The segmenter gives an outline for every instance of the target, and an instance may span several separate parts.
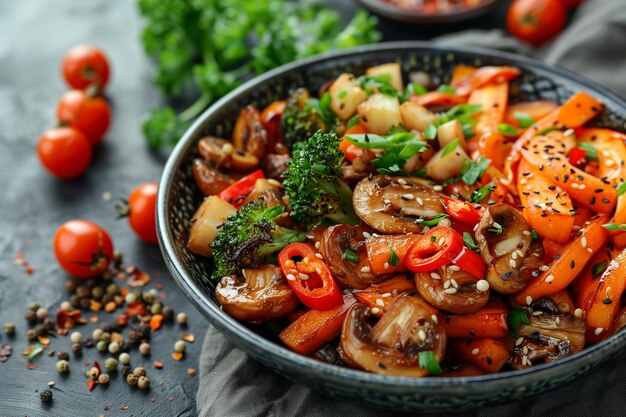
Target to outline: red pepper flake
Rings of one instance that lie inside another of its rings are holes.
[[[183,358],[183,353],[181,352],[176,352],[172,353],[172,358],[177,361],[181,361]]]
[[[150,319],[149,325],[151,329],[151,330],[155,331],[159,330],[162,326],[163,321],[164,317],[162,314],[154,314]]]
[[[93,391],[97,383],[96,381],[90,378],[86,381],[89,391]]]
[[[174,397],[172,396],[168,396],[167,399],[169,401],[173,401],[174,399]]]
[[[8,343],[4,343],[0,345],[0,362],[5,362],[12,354],[12,347]]]
[[[122,410],[126,410],[130,407],[127,405],[120,405],[120,409]]]
[[[90,315],[89,321],[92,323],[98,323],[99,321],[99,317],[96,315],[92,315],[91,317]]]
[[[50,344],[50,339],[47,337],[42,336],[38,336],[38,339],[41,344],[46,346]]]
[[[163,364],[163,363],[158,361],[154,361],[153,364],[154,368],[158,369],[162,369],[164,365]]]
[[[158,283],[156,284],[155,285],[156,289],[161,290],[165,287],[164,286],[162,283]]]
[[[26,364],[26,368],[30,370],[34,370],[38,368],[37,367],[36,364],[30,362]]]
[[[98,374],[102,373],[101,372],[101,367],[98,361],[96,359],[93,366],[98,370]]]
[[[145,315],[146,313],[146,307],[144,303],[137,301],[127,305],[127,309],[126,314],[130,317],[138,315]]]
[[[196,370],[193,368],[188,368],[187,371],[188,375],[192,376],[196,376]]]
[[[129,320],[129,317],[127,313],[122,313],[117,316],[116,322],[118,326],[123,327],[127,325]]]
[[[113,406],[113,403],[109,403],[105,405],[104,410],[107,411]]]
[[[185,341],[190,343],[194,343],[195,341],[195,335],[192,333],[185,333],[184,335],[183,333],[181,338]]]
[[[124,281],[126,279],[126,275],[122,272],[121,272],[117,274],[117,279],[121,281]]]
[[[25,270],[28,275],[32,275],[34,272],[35,271],[33,267],[29,265],[25,268]]]
[[[151,277],[148,273],[141,271],[137,268],[134,268],[130,274],[128,278],[127,282],[130,287],[137,288],[141,287],[147,284],[151,281]]]
[[[156,403],[156,399],[155,398],[151,398],[150,401],[152,403]]]

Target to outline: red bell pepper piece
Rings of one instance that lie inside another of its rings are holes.
[[[424,272],[431,271],[443,266],[451,263],[461,252],[464,246],[464,243],[460,235],[451,229],[443,226],[438,226],[431,229],[426,233],[410,248],[405,259],[405,264],[408,269],[415,272]]]
[[[283,139],[281,129],[280,127],[283,113],[287,103],[286,101],[274,101],[264,109],[261,115],[261,121],[267,133],[268,143],[268,149],[270,152],[274,152],[277,143],[282,143]]]
[[[309,245],[302,243],[292,243],[285,247],[278,255],[278,262],[288,282],[298,299],[309,308],[317,310],[330,310],[342,304],[343,300],[340,290],[324,261],[316,256],[316,251]]]
[[[569,160],[570,164],[575,165],[575,166],[582,165],[585,163],[587,151],[582,149],[578,147],[573,147],[569,154]]]
[[[265,177],[261,169],[259,169],[244,177],[219,193],[218,197],[238,208],[240,207],[247,196],[252,190],[256,181],[259,179],[264,179]]]
[[[464,245],[461,251],[458,255],[452,262],[454,264],[458,266],[463,270],[479,279],[481,279],[486,275],[487,267],[483,260],[481,256]]]
[[[453,218],[461,222],[474,225],[480,222],[482,214],[479,210],[475,209],[473,205],[447,196],[440,196],[440,199],[447,213]]]

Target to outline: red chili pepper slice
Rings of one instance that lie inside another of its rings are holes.
[[[266,107],[261,114],[261,121],[267,133],[268,143],[268,148],[270,152],[273,152],[277,143],[282,143],[283,141],[282,133],[280,127],[283,113],[287,103],[286,101],[275,101]]]
[[[440,267],[451,263],[461,252],[465,246],[462,237],[450,228],[441,226],[438,226],[431,229],[408,250],[405,260],[405,264],[408,269],[415,272],[425,272],[434,270]]]
[[[487,267],[480,255],[468,248],[469,247],[464,246],[461,251],[456,258],[452,260],[452,263],[460,267],[464,271],[474,276],[479,279],[481,279],[486,275]]]
[[[440,196],[440,199],[447,213],[453,218],[461,222],[474,225],[480,222],[482,215],[481,211],[475,209],[473,205],[447,196]]]
[[[569,160],[571,164],[576,166],[584,164],[585,162],[587,151],[578,147],[574,147],[570,152],[569,156]]]
[[[292,243],[285,247],[278,255],[278,261],[284,275],[295,294],[302,303],[311,309],[322,310],[329,310],[343,304],[343,298],[341,292],[324,261],[316,256],[316,251],[309,245],[302,243]]]
[[[244,177],[219,193],[218,197],[238,208],[242,205],[246,197],[252,190],[256,181],[259,179],[264,179],[265,177],[261,169],[259,169]]]

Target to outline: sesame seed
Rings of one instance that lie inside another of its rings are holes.
[[[481,279],[476,284],[476,289],[480,292],[485,292],[489,290],[490,286],[487,280]]]
[[[286,276],[287,280],[291,281],[295,281],[296,279],[296,277],[292,274],[287,274]]]
[[[318,249],[320,248],[321,244],[318,240],[316,243],[315,241],[315,248]]]
[[[525,300],[527,304],[527,305],[531,305],[533,300],[531,296],[526,296]]]
[[[516,249],[516,253],[517,253],[519,257],[523,257],[524,256],[524,252],[522,252],[522,251],[518,249],[517,251]]]
[[[584,235],[581,239],[581,244],[584,249],[587,245],[587,239]]]
[[[527,356],[524,355],[522,358],[522,366],[525,366],[528,359],[527,360]]]
[[[456,265],[452,265],[448,267],[449,272],[450,271],[457,272],[461,270],[462,269],[458,266]]]
[[[443,246],[445,242],[445,238],[443,237],[441,237],[438,242],[439,247],[440,246]]]
[[[379,299],[376,300],[376,305],[381,306],[379,307],[384,307],[385,305],[385,304],[383,300],[379,298]]]
[[[474,348],[471,352],[473,355],[477,355],[480,351],[478,348]]]
[[[550,274],[547,278],[546,276],[545,282],[550,283],[552,283],[554,281],[555,277],[553,274]]]
[[[459,284],[457,283],[455,279],[451,279],[450,282],[453,287],[458,289],[459,288]]]
[[[435,185],[434,187],[433,185],[433,190],[436,191],[442,191],[443,189],[444,188],[440,185]]]
[[[419,197],[416,197],[416,202],[421,206],[425,205],[424,204],[423,200]]]
[[[544,265],[539,268],[539,269],[544,272],[548,271],[551,268],[547,265]]]
[[[594,330],[594,334],[597,336],[601,334],[604,330],[602,327],[599,327]]]
[[[530,359],[526,358],[526,362],[528,366],[532,366],[532,363]]]
[[[404,194],[400,197],[403,199],[409,201],[413,199],[415,197],[411,194],[407,193],[408,194]]]
[[[435,314],[431,315],[431,317],[432,321],[436,324],[438,324],[438,317]]]
[[[372,237],[373,236],[369,233],[364,231],[362,234],[365,239],[368,239]]]
[[[386,204],[391,204],[391,200],[387,199],[386,199],[382,201]]]
[[[541,311],[535,311],[531,314],[533,314],[533,316],[539,316],[543,314],[543,312]]]
[[[377,314],[380,313],[381,310],[377,307],[373,307],[371,310],[372,315],[373,314]]]
[[[523,178],[519,180],[520,184],[526,184],[528,182],[526,178]]]
[[[513,252],[511,253],[511,257],[513,260],[517,259],[518,255],[517,252]]]
[[[509,260],[509,263],[512,268],[515,268],[516,267],[516,263],[514,259],[510,259],[512,260]]]
[[[581,318],[583,314],[583,310],[579,308],[576,308],[574,312],[574,316],[578,318]]]
[[[437,273],[435,272],[431,272],[430,276],[434,279],[439,280],[441,280],[441,276]],[[445,286],[447,283],[449,287],[449,283],[447,280],[444,284],[444,287],[447,288]]]
[[[524,230],[522,233],[527,236],[530,236],[531,234],[531,232],[527,230]]]
[[[398,290],[396,289],[395,288],[392,292],[392,294],[394,297],[398,295]]]
[[[316,253],[315,256],[320,259],[323,259],[323,257],[320,253]]]
[[[371,272],[371,268],[369,266],[365,266],[360,269],[361,272],[367,273]]]
[[[494,222],[493,225],[493,227],[497,229],[501,229],[502,227],[498,222]]]
[[[516,340],[515,344],[516,346],[520,346],[524,341],[524,337],[520,337]]]
[[[611,166],[614,165],[615,162],[613,160],[609,159],[608,158],[605,162],[606,167],[607,166]]]
[[[301,280],[305,281],[309,279],[310,278],[309,275],[303,273],[299,273],[299,276]]]
[[[389,268],[389,266],[390,266],[388,262],[385,262],[384,264],[384,268],[385,270]]]
[[[424,330],[420,329],[418,332],[418,336],[421,341],[425,341],[427,338],[427,336]]]
[[[526,346],[524,346],[522,350],[522,351],[524,355],[528,355],[529,351],[528,347]]]
[[[385,298],[393,296],[392,295],[392,294],[388,292],[384,293],[380,296],[384,298]]]
[[[455,288],[447,288],[449,289],[445,289],[444,292],[446,294],[455,294],[458,290]]]
[[[451,283],[448,279],[448,281],[445,281],[443,284],[444,289],[448,289],[451,285]]]
[[[398,184],[405,185],[407,184],[407,181],[401,178],[397,180]]]
[[[592,248],[587,248],[587,250],[589,253],[593,253],[593,252]]]

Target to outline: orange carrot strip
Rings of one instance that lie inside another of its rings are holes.
[[[449,338],[502,338],[506,336],[508,332],[507,320],[508,308],[504,306],[488,306],[475,313],[467,315],[448,315],[440,313],[438,320],[439,324],[443,327],[446,333]]]
[[[401,293],[409,291],[416,291],[415,280],[412,274],[401,274],[395,276],[392,278],[372,285],[365,290],[372,291],[379,291],[383,293],[393,293],[394,291],[397,293]]]
[[[463,79],[469,77],[475,73],[478,68],[461,64],[455,66],[453,70],[452,77],[450,83],[455,84],[459,82]]]
[[[537,300],[547,295],[556,293],[566,288],[576,277],[582,270],[592,257],[608,240],[608,234],[606,230],[603,226],[608,220],[608,216],[604,215],[597,218],[584,228],[578,237],[566,246],[558,259],[551,264],[549,270],[533,280],[516,296],[516,300],[521,304],[528,305],[532,304],[533,300]]]
[[[568,241],[574,221],[572,204],[568,194],[564,191],[560,191],[547,179],[541,173],[538,169],[523,159],[520,162],[517,186],[521,204],[523,206],[522,213],[529,225],[541,236],[559,243],[564,243]]]
[[[421,95],[412,95],[410,100],[425,107],[438,105],[443,106],[452,106],[465,103],[467,101],[467,97],[461,96],[455,94],[447,93],[443,93],[434,91]]]
[[[478,121],[475,127],[475,131],[478,136],[488,131],[496,131],[498,124],[502,122],[504,117],[508,101],[509,84],[505,82],[500,84],[490,84],[475,90],[469,95],[468,104],[476,104],[481,106],[481,110],[477,116]]]
[[[545,100],[539,100],[535,101],[531,101],[516,103],[508,105],[504,118],[504,122],[519,128],[519,123],[516,116],[516,113],[520,113],[530,117],[535,121],[540,120],[554,110],[558,105],[553,102]]]
[[[599,283],[599,279],[604,271],[600,268],[603,263],[605,268],[607,268],[613,257],[620,253],[619,251],[609,250],[605,245],[594,255],[581,273],[577,278],[573,286],[573,293],[576,307],[581,309],[587,312],[591,306],[591,302]]]
[[[370,264],[371,272],[376,275],[385,274],[407,270],[404,264],[404,260],[409,249],[421,235],[411,234],[404,235],[386,235],[378,236],[367,239],[366,244],[367,253]],[[398,259],[396,266],[392,265],[390,261],[392,249]]]
[[[476,90],[489,84],[498,84],[507,82],[517,77],[521,74],[520,70],[514,67],[504,66],[485,66],[479,68],[469,76],[458,80],[454,80],[451,84],[452,87],[456,88],[457,94],[462,96],[467,95]]]
[[[491,338],[484,338],[482,339],[454,340],[450,342],[448,357],[470,363],[476,366],[486,373],[494,373],[499,372],[506,363],[510,356],[510,352],[503,343]]]
[[[587,317],[588,325],[595,328],[609,329],[611,326],[616,315],[621,307],[621,297],[626,287],[626,250],[623,251],[613,259],[602,276],[595,293]]]

